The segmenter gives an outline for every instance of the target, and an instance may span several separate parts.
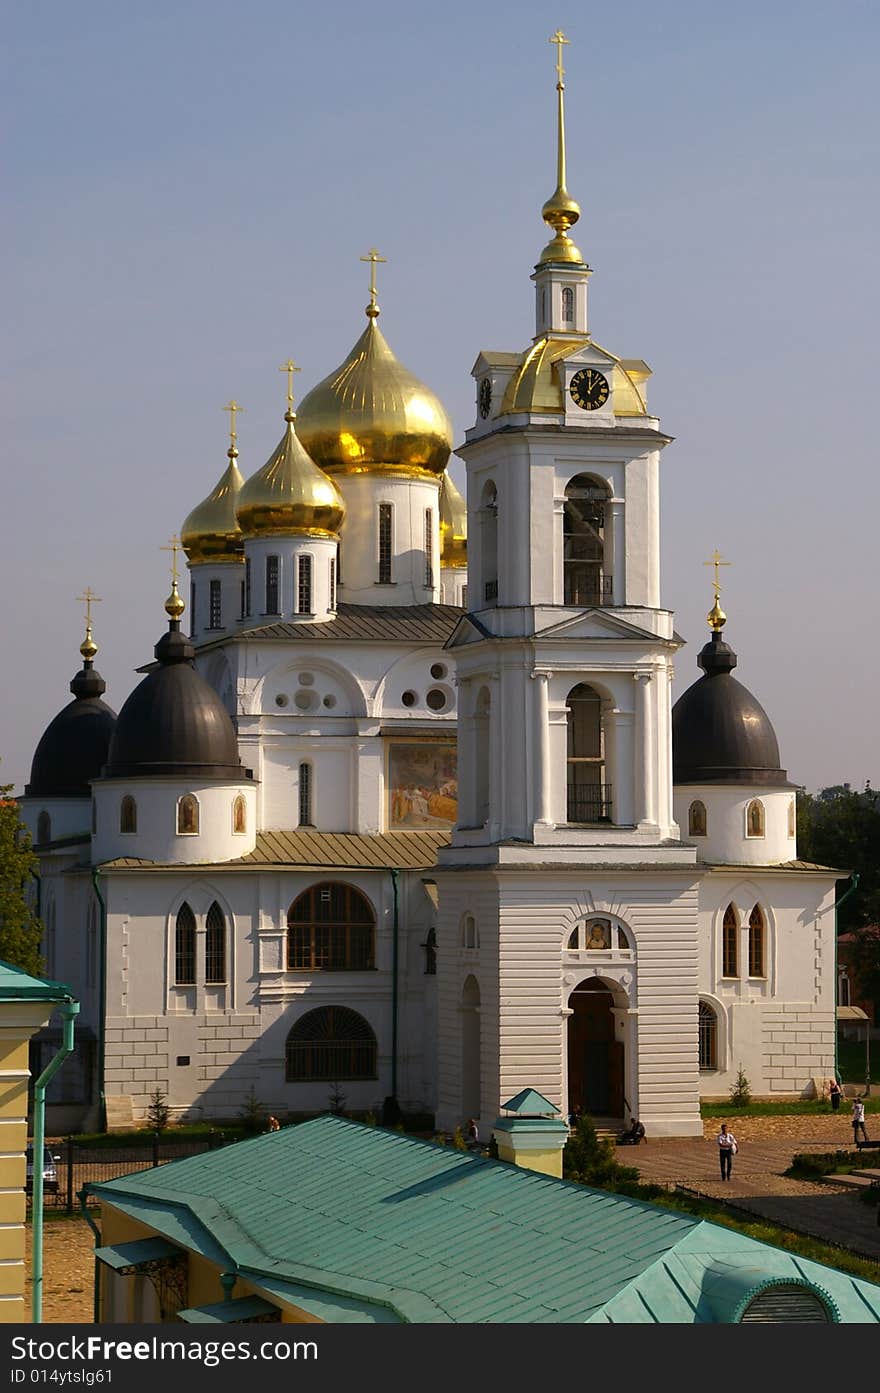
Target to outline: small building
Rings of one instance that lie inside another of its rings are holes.
[[[223,1149],[85,1188],[101,1200],[102,1245],[98,1248],[101,1322],[466,1323],[880,1323],[880,1287],[695,1218],[400,1134],[329,1115]]]

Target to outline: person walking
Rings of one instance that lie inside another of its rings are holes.
[[[853,1130],[853,1144],[858,1146],[859,1131],[861,1131],[863,1140],[868,1141],[865,1125],[865,1104],[860,1094],[853,1102],[851,1119],[851,1123]]]
[[[842,1091],[839,1081],[835,1078],[829,1079],[829,1096],[832,1109],[835,1112],[839,1111],[841,1099]]]
[[[729,1130],[726,1123],[722,1123],[720,1132],[717,1137],[721,1175],[722,1180],[731,1180],[732,1157],[738,1150],[736,1138]]]

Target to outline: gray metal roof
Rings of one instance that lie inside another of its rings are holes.
[[[416,606],[366,606],[340,603],[335,618],[322,623],[300,623],[281,621],[242,630],[209,644],[200,645],[199,652],[231,641],[254,642],[289,641],[348,641],[425,643],[439,646],[444,643],[465,611],[457,606],[435,604]]]

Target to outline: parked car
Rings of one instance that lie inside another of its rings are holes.
[[[51,1153],[48,1146],[43,1147],[43,1183],[44,1193],[57,1194],[59,1186],[58,1175],[56,1164],[61,1160],[60,1155]],[[26,1192],[31,1193],[33,1184],[33,1145],[28,1143],[26,1155]]]

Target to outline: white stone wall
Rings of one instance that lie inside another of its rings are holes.
[[[191,584],[189,593],[184,592],[186,607],[184,625],[194,641],[212,641],[239,628],[242,615],[242,584],[244,580],[244,563],[240,562],[218,562],[188,563]],[[220,626],[210,627],[211,610],[210,597],[212,580],[220,583]]]
[[[37,830],[40,813],[46,811],[50,818],[51,841],[79,834],[88,834],[91,823],[91,798],[54,798],[22,797],[19,803],[21,820],[28,830],[33,843],[37,842]]]
[[[673,799],[676,819],[682,835],[696,847],[700,860],[710,864],[723,864],[765,866],[793,860],[797,858],[795,798],[794,790],[754,786],[696,784],[675,786]],[[763,805],[765,833],[759,837],[749,836],[747,813],[752,800],[758,800]],[[689,810],[696,800],[702,802],[706,810],[706,837],[690,835]]]
[[[252,779],[236,783],[166,777],[146,779],[110,779],[97,781],[94,785],[96,820],[91,852],[97,864],[117,858],[136,858],[163,863],[195,864],[219,862],[236,859],[249,853],[255,847],[257,824],[257,795]],[[180,799],[187,795],[195,796],[199,804],[198,833],[179,833],[177,812]],[[126,795],[134,797],[137,808],[137,830],[133,834],[120,831],[121,804]],[[246,809],[245,832],[237,833],[234,829],[233,810],[238,796],[244,797]]]
[[[342,581],[339,592],[340,601],[364,605],[412,606],[440,602],[439,478],[414,479],[370,473],[333,476],[334,480],[345,501],[346,513],[340,532]],[[382,502],[392,506],[392,563],[390,584],[379,583],[379,550],[378,507]],[[426,585],[425,512],[430,509],[432,514],[432,583]]]
[[[338,546],[336,538],[298,535],[248,538],[245,542],[245,556],[251,567],[251,604],[248,622],[269,624],[283,620],[289,622],[326,622],[334,616],[336,607],[335,597],[331,595],[331,561],[336,565]],[[298,583],[300,557],[311,557],[311,608],[307,613],[299,610]],[[270,555],[278,558],[278,606],[270,612],[267,607],[266,560]]]

